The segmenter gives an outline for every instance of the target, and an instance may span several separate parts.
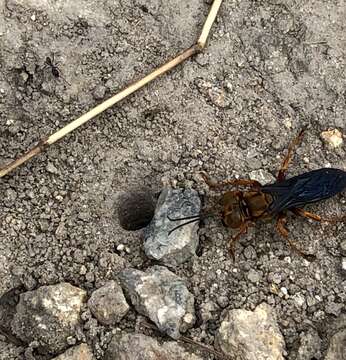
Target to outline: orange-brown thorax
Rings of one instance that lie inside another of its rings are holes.
[[[271,196],[260,191],[230,191],[225,193],[222,197],[221,203],[223,207],[222,219],[225,226],[232,228],[238,228],[247,221],[254,221],[260,218],[268,217],[267,210],[273,200]]]

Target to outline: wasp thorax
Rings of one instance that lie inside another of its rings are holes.
[[[226,192],[223,196],[221,200],[221,204],[223,205],[223,211],[222,220],[225,226],[232,228],[239,228],[244,221],[244,216],[241,207],[241,203],[240,198],[238,192],[234,192],[230,191],[231,192]]]

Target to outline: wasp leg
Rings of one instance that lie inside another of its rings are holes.
[[[261,185],[258,181],[249,179],[230,179],[224,180],[220,182],[215,182],[211,180],[209,176],[203,172],[201,172],[201,175],[208,186],[212,188],[220,188],[228,185],[231,186],[248,186],[252,188],[257,188],[261,187]]]
[[[318,215],[304,210],[299,208],[295,208],[290,210],[296,215],[311,219],[316,221],[323,222],[335,223],[340,222],[346,222],[346,215],[341,216],[339,217],[325,218]]]
[[[285,178],[285,174],[291,161],[294,154],[294,151],[297,146],[301,143],[304,133],[305,129],[302,129],[299,133],[296,138],[295,137],[289,146],[287,154],[283,161],[280,169],[277,176],[277,181],[283,181]]]
[[[247,222],[242,224],[238,233],[230,239],[229,244],[229,252],[234,262],[235,260],[235,245],[242,235],[246,234],[247,231],[251,224],[250,222]]]
[[[298,247],[297,246],[292,240],[290,240],[288,236],[289,232],[287,228],[285,226],[287,222],[286,216],[284,214],[280,214],[277,220],[276,227],[276,228],[280,235],[282,235],[286,240],[294,252],[301,256],[305,259],[309,261],[313,261],[317,258],[313,255],[309,254],[307,254]]]

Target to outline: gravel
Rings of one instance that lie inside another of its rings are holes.
[[[303,126],[307,126],[303,142],[296,152],[288,171],[288,176],[323,167],[346,169],[345,141],[336,148],[324,143],[321,133],[337,129],[344,139],[346,132],[344,2],[339,0],[307,2],[302,0],[279,2],[224,0],[206,50],[154,82],[56,144],[0,181],[0,314],[4,311],[3,296],[14,290],[14,310],[20,294],[67,282],[87,293],[87,298],[108,281],[117,281],[120,272],[129,267],[144,272],[156,263],[143,252],[143,230],[127,231],[121,227],[117,212],[121,196],[139,187],[148,188],[153,195],[167,187],[196,190],[202,201],[202,210],[214,205],[220,195],[207,189],[199,174],[202,170],[218,180],[254,176],[268,182],[276,175],[290,141]],[[59,2],[9,0],[0,3],[0,165],[12,160],[45,137],[193,44],[197,40],[211,1],[195,0],[150,1],[70,0]],[[286,345],[287,359],[308,359],[311,353],[318,359],[340,355],[345,324],[346,280],[342,265],[346,228],[344,223],[320,224],[290,215],[287,224],[291,239],[305,251],[316,255],[316,261],[309,263],[292,252],[286,242],[276,233],[274,221],[256,223],[238,242],[235,263],[228,254],[228,241],[233,232],[223,228],[218,218],[209,218],[200,223],[198,255],[171,269],[194,297],[195,324],[184,335],[213,348],[220,325],[227,313],[236,309],[253,312],[260,303],[269,303],[276,315],[277,323]],[[74,347],[86,342],[97,359],[103,359],[116,328],[101,324],[82,303],[80,329],[72,334],[64,346]],[[29,326],[15,328],[27,343],[22,346],[10,342],[12,311],[6,319],[6,336],[0,336],[0,360],[30,359],[49,360],[53,355],[39,354],[40,336],[32,334]],[[138,323],[141,316],[130,303],[130,310],[116,327],[131,335],[144,333],[158,342],[163,334],[139,329]],[[346,192],[306,209],[326,216],[346,214]],[[46,57],[53,55],[62,77],[56,78],[45,64]],[[202,357],[212,359],[213,355],[202,353]],[[153,207],[148,207],[147,223]]]

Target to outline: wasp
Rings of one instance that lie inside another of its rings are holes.
[[[227,228],[238,229],[238,233],[230,239],[230,253],[234,259],[235,245],[239,238],[246,233],[249,227],[253,226],[259,220],[276,219],[276,228],[279,234],[285,238],[294,251],[308,260],[313,260],[314,256],[306,254],[295,245],[288,237],[289,231],[285,226],[287,222],[286,215],[288,211],[300,216],[320,222],[334,223],[340,221],[346,221],[346,215],[340,217],[326,218],[304,210],[302,206],[332,197],[346,189],[346,172],[342,170],[333,168],[323,168],[311,171],[286,179],[286,173],[293,156],[295,148],[301,143],[305,129],[303,129],[291,143],[288,149],[287,154],[283,161],[274,183],[265,185],[261,185],[258,181],[249,179],[229,179],[215,184],[205,173],[201,174],[204,180],[210,188],[216,189],[228,186],[241,187],[247,187],[247,190],[233,190],[225,192],[222,196],[217,214],[221,217],[223,223]],[[209,216],[214,216],[215,212],[205,214],[170,220],[176,221],[181,220],[190,220],[173,228],[171,232],[180,227]]]

